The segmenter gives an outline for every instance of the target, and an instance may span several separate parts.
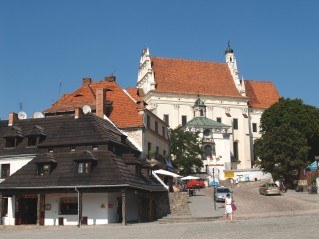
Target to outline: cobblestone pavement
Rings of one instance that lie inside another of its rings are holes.
[[[302,238],[313,239],[318,238],[319,228],[318,230],[319,216],[314,215],[312,216],[280,217],[270,218],[261,218],[235,221],[235,223],[226,223],[223,221],[217,221],[194,223],[183,223],[169,224],[147,223],[136,224],[125,226],[118,225],[96,226],[85,226],[78,228],[75,226],[58,226],[38,227],[34,226],[8,227],[0,229],[0,239],[53,239],[57,238],[62,239],[93,239],[97,238],[110,239],[137,239],[141,238],[164,239],[205,239],[209,238],[220,239],[230,238],[239,239],[249,239],[253,238],[264,239],[274,238],[287,239]]]
[[[278,238],[282,239],[307,238],[307,239],[318,238],[319,232],[319,195],[289,191],[281,196],[263,196],[258,194],[258,188],[263,182],[241,183],[239,188],[233,188],[234,197],[238,210],[234,213],[235,223],[225,223],[223,219],[207,222],[178,223],[170,224],[148,223],[132,224],[127,226],[123,226],[119,224],[114,224],[103,226],[82,226],[80,229],[75,226],[48,226],[44,227],[32,226],[0,226],[0,239],[37,239],[50,238],[68,239],[72,238],[79,239],[97,238],[126,239],[135,239],[151,237],[153,239],[168,239],[172,238],[177,239],[181,238],[186,239],[212,238],[216,239],[223,238],[249,239],[254,238]],[[206,197],[198,196],[201,203],[207,197],[211,206],[213,196],[211,187],[206,189],[200,191],[206,193]],[[217,207],[222,207],[223,203],[217,203]],[[192,200],[196,200],[195,196]]]
[[[239,189],[238,187],[230,188],[233,192],[233,197],[238,210],[235,212],[234,217],[241,219],[267,217],[285,216],[319,214],[319,194],[309,194],[306,192],[296,192],[292,190],[288,190],[287,193],[284,193],[280,196],[266,196],[260,195],[258,190],[259,186],[263,184],[263,182],[258,181],[256,182],[245,182],[240,184]],[[206,188],[206,194],[213,198],[213,188]],[[218,205],[222,206],[222,203],[218,203]]]

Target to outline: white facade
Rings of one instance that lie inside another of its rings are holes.
[[[252,123],[256,123],[259,132],[260,118],[263,110],[252,110],[248,105],[248,100],[245,89],[244,80],[239,80],[239,73],[235,56],[230,47],[226,52],[226,61],[233,79],[235,85],[238,91],[243,97],[234,97],[212,96],[202,95],[200,96],[207,107],[206,117],[230,126],[233,126],[235,119],[238,123],[238,129],[232,128],[230,138],[230,157],[234,157],[234,151],[238,152],[236,162],[232,162],[231,169],[248,169],[252,167],[253,154],[253,143],[255,139],[260,137],[259,133],[252,130]],[[143,98],[146,103],[149,110],[162,119],[169,119],[168,123],[171,128],[175,128],[182,124],[183,119],[187,121],[191,120],[195,116],[192,107],[198,96],[194,94],[166,93],[155,92],[156,77],[152,68],[149,50],[145,49],[142,54],[140,64],[137,82],[137,88],[143,89],[145,95]],[[237,151],[233,147],[238,147]]]
[[[121,193],[83,193],[82,198],[82,217],[87,217],[87,225],[103,225],[118,222],[117,208],[118,204],[117,198],[121,196]],[[46,206],[45,214],[44,225],[51,226],[55,226],[59,225],[59,218],[63,218],[63,225],[78,225],[78,214],[68,215],[64,215],[60,213],[59,204],[61,198],[70,197],[77,198],[77,193],[54,193],[45,195],[45,208]],[[127,199],[126,212],[127,221],[138,221],[138,197],[132,193],[127,193],[126,196]],[[8,202],[8,214],[3,219],[3,225],[15,225],[15,197],[12,197]]]
[[[129,136],[131,142],[133,143],[140,149],[141,153],[140,158],[145,158],[148,154],[150,150],[158,151],[158,154],[165,156],[165,155],[169,155],[169,141],[168,137],[167,126],[162,120],[152,113],[148,111],[145,111],[143,117],[144,128],[140,128],[126,129],[122,130]]]
[[[25,165],[35,157],[35,154],[29,154],[25,155],[10,155],[0,156],[0,170],[2,169],[2,165],[5,164],[9,164],[10,170],[10,175],[11,175]],[[5,178],[1,179],[0,178],[0,183],[5,180],[3,179]]]

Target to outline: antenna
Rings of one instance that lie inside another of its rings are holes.
[[[44,115],[40,112],[36,112],[33,114],[33,118],[44,118]]]
[[[20,111],[24,110],[23,109],[23,103],[21,102],[20,101],[19,106]]]
[[[26,119],[27,118],[27,114],[23,111],[20,111],[18,114],[18,118],[21,119]]]
[[[84,105],[82,109],[84,114],[91,113],[91,109],[90,106],[86,105]]]
[[[61,81],[59,84],[59,99],[61,97],[61,93],[62,83]]]

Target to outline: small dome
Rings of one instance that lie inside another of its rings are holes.
[[[225,54],[229,53],[233,53],[233,50],[230,46],[230,42],[228,42],[228,46],[226,50],[225,49]]]
[[[198,97],[194,104],[194,106],[205,106],[204,100],[203,102],[199,97]]]

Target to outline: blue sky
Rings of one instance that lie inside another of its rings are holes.
[[[319,106],[318,98],[319,14],[319,0],[284,0],[280,1],[230,0],[225,1],[211,0],[163,0],[159,1],[147,0],[119,0],[115,1],[97,0],[0,0],[0,118],[7,119],[9,112],[20,112],[20,102],[23,110],[31,117],[34,112],[46,109],[63,93],[72,92],[80,86],[83,77],[90,77],[95,81],[101,80],[107,75],[116,75],[118,84],[123,88],[135,86],[140,56],[143,47],[149,47],[151,55],[172,58],[181,58],[220,62],[224,62],[224,53],[229,39],[235,52],[240,73],[245,79],[273,81],[282,97],[301,98],[307,104]]]

